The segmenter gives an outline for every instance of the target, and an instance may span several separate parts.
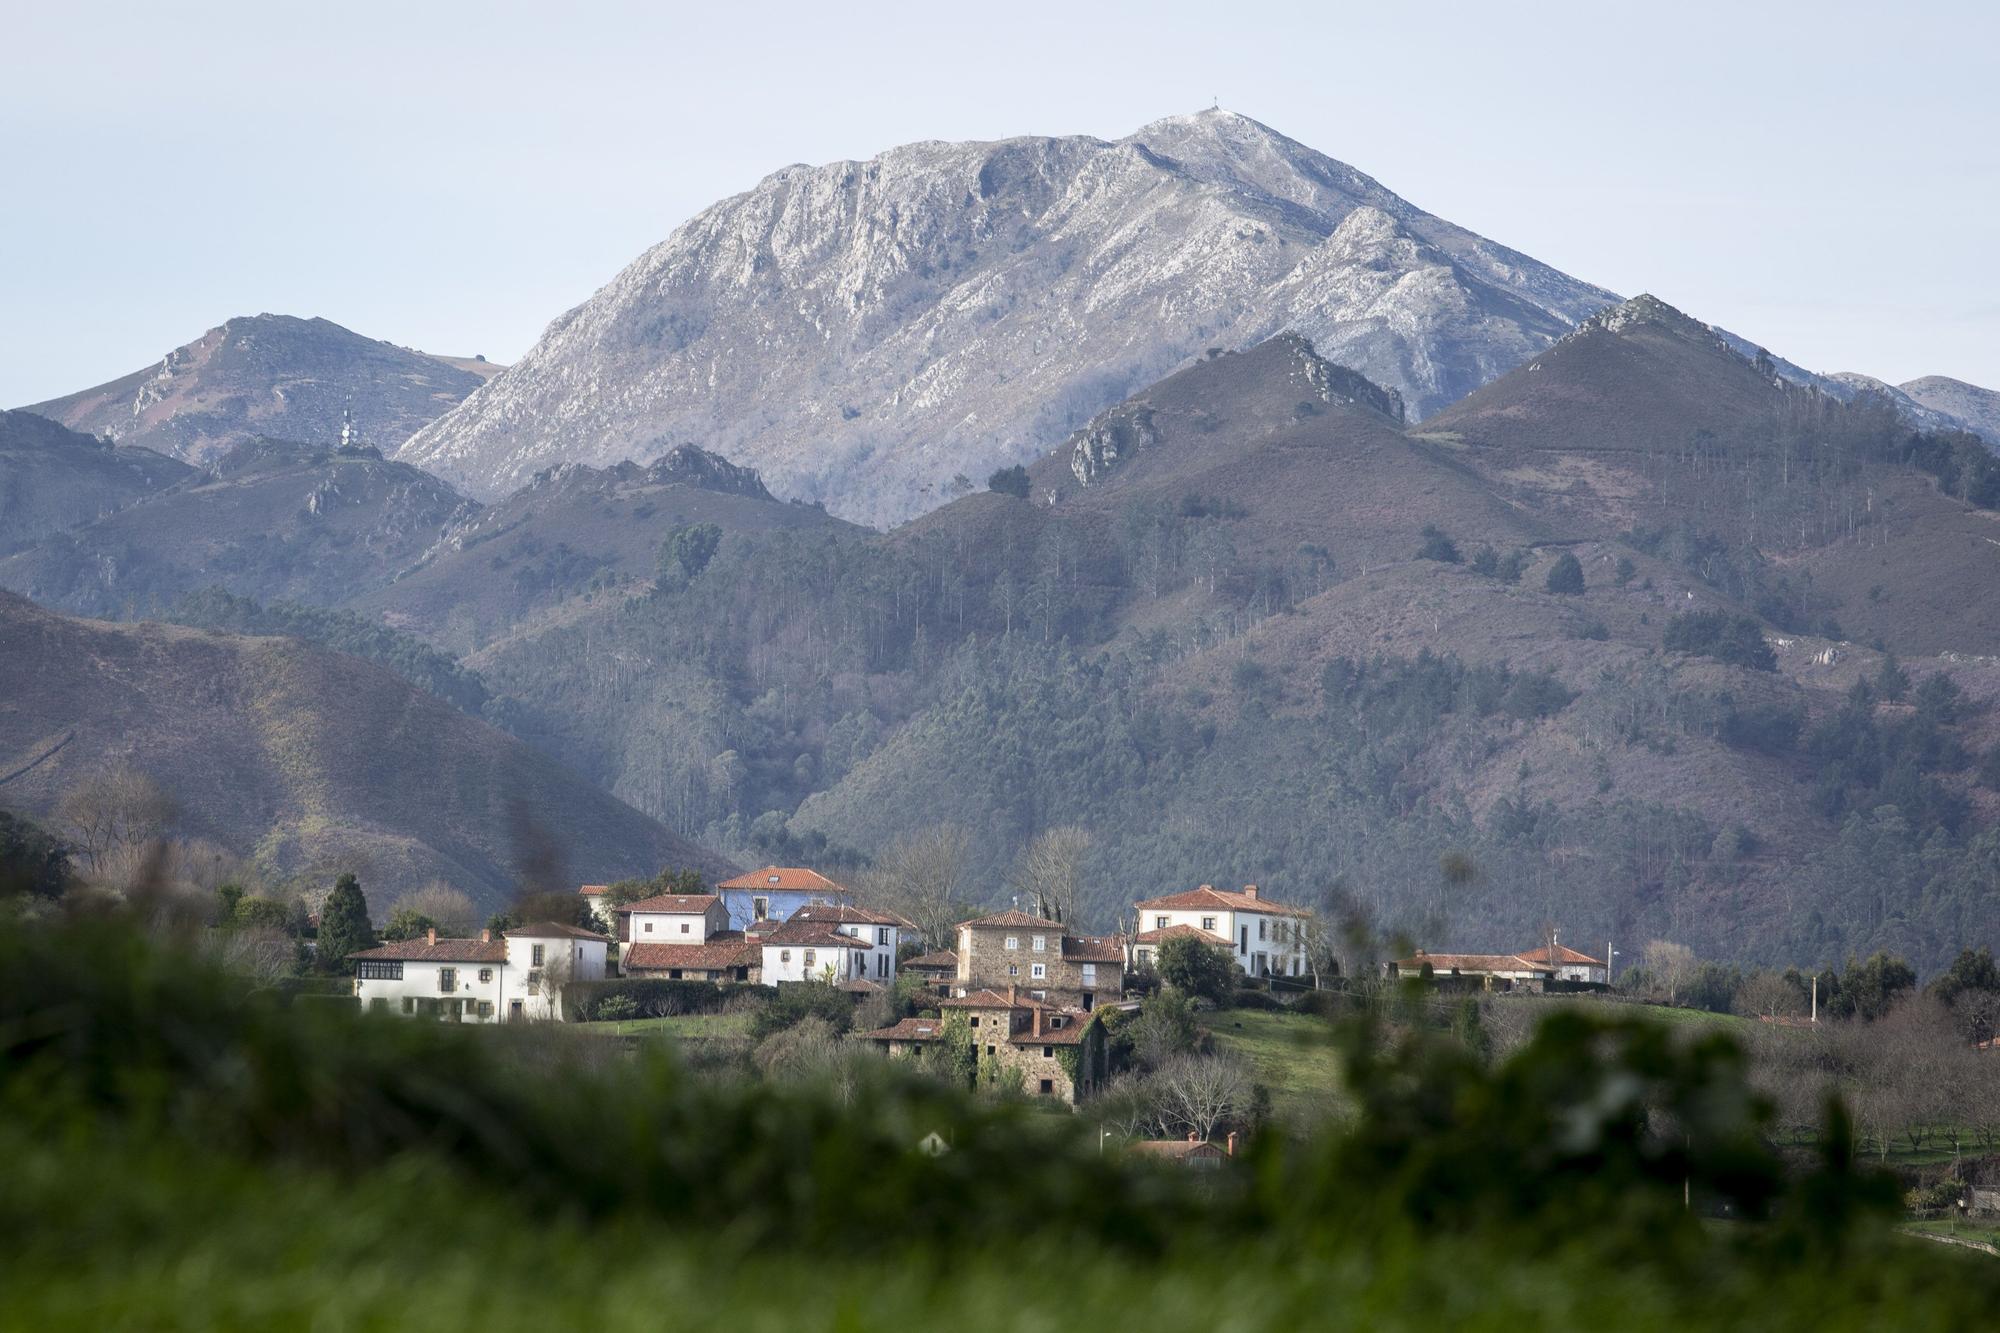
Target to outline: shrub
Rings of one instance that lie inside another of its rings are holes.
[[[1219,943],[1189,935],[1178,935],[1162,941],[1155,950],[1154,969],[1163,983],[1185,994],[1221,1003],[1233,988],[1239,971],[1229,953]]]
[[[990,491],[1023,499],[1028,498],[1032,482],[1024,465],[1017,465],[999,469],[990,475],[987,485]]]
[[[1731,664],[1769,672],[1776,670],[1776,657],[1764,638],[1761,627],[1755,619],[1747,616],[1731,616],[1721,611],[1698,611],[1672,616],[1663,631],[1663,645],[1668,651],[1709,657]]]
[[[1434,525],[1428,525],[1422,531],[1423,541],[1417,553],[1417,558],[1457,564],[1462,560],[1459,550],[1450,537]]]
[[[1545,580],[1546,591],[1553,594],[1571,595],[1582,594],[1585,590],[1585,579],[1581,563],[1573,553],[1564,551],[1550,568]]]

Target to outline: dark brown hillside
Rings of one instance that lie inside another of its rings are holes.
[[[691,446],[682,446],[645,466],[627,461],[603,470],[573,463],[541,474],[518,492],[457,522],[418,563],[388,584],[353,599],[352,607],[464,653],[480,648],[525,618],[580,594],[646,585],[655,577],[662,540],[675,526],[712,523],[727,533],[759,535],[784,530],[862,531],[814,506],[778,501],[753,471]]]
[[[1445,452],[1403,436],[1400,401],[1360,377],[1320,359],[1304,339],[1285,334],[1241,353],[1218,355],[1176,374],[1101,415],[1031,469],[1034,499],[1074,513],[1100,515],[1116,524],[1135,506],[1217,507],[1239,558],[1289,558],[1302,543],[1326,547],[1341,569],[1353,570],[1411,556],[1425,524],[1444,526],[1463,546],[1487,541],[1502,550],[1563,535],[1500,495],[1478,474]]]
[[[94,522],[47,538],[37,546],[0,560],[0,586],[76,614],[129,617],[164,611],[185,593],[213,585],[261,601],[289,598],[317,605],[334,605],[382,583],[421,557],[452,522],[477,510],[442,481],[407,464],[386,461],[373,449],[343,450],[258,439],[235,447],[206,471]]]
[[[92,772],[127,762],[168,786],[182,807],[181,831],[253,857],[275,877],[341,866],[357,871],[377,907],[434,877],[446,879],[491,908],[509,901],[519,811],[562,843],[569,875],[598,880],[684,863],[717,873],[729,866],[522,744],[372,665],[286,640],[222,635],[157,624],[118,625],[66,618],[0,592],[0,772],[12,772],[47,749],[49,739],[73,732],[73,740],[0,790],[7,805],[47,818],[67,791]]]
[[[192,467],[143,448],[115,446],[27,412],[0,412],[0,553],[20,549],[70,527],[93,521],[164,489],[194,474]]]

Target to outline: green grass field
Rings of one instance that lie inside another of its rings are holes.
[[[1255,1067],[1258,1080],[1271,1091],[1275,1113],[1286,1119],[1318,1118],[1345,1105],[1338,1060],[1328,1023],[1306,1014],[1226,1009],[1204,1017],[1218,1047],[1242,1056]]]
[[[752,1015],[746,1011],[733,1013],[680,1015],[668,1017],[582,1023],[574,1025],[578,1031],[607,1036],[666,1037],[681,1039],[706,1039],[748,1037]]]

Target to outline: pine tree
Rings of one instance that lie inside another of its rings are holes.
[[[341,874],[321,911],[317,953],[320,965],[327,972],[341,971],[350,955],[372,947],[375,943],[365,898],[354,874]]]
[[[1585,589],[1584,573],[1580,562],[1572,552],[1563,552],[1546,575],[1545,587],[1548,592],[1556,594],[1582,594]]]

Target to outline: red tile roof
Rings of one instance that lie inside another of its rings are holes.
[[[391,942],[349,955],[349,959],[417,961],[445,963],[504,963],[506,955],[505,940],[441,939],[431,944],[426,937]]]
[[[989,989],[969,992],[966,996],[945,997],[937,1001],[940,1005],[951,1007],[1015,1009],[1049,1008],[1046,1002],[1034,1000],[1025,994],[1017,991],[1017,998],[1011,999],[1004,993]]]
[[[1057,1014],[1045,1015],[1043,1032],[1038,1035],[1030,1027],[1011,1033],[1007,1040],[1010,1044],[1020,1046],[1081,1044],[1095,1015],[1063,1011]],[[1051,1026],[1058,1019],[1062,1020],[1061,1028]]]
[[[1530,961],[1518,955],[1494,955],[1429,953],[1420,951],[1412,957],[1395,961],[1399,971],[1419,972],[1428,963],[1435,973],[1457,972],[1486,974],[1497,972],[1546,972],[1551,970],[1548,964]]]
[[[1312,915],[1309,910],[1272,901],[1255,892],[1255,886],[1247,886],[1243,892],[1217,890],[1212,886],[1204,885],[1195,890],[1136,903],[1137,910],[1197,910],[1205,908],[1299,916]]]
[[[979,928],[996,927],[1017,927],[1027,929],[1039,929],[1052,933],[1061,932],[1060,923],[1016,910],[1010,910],[960,923],[964,926]]]
[[[1213,944],[1226,946],[1227,942],[1218,936],[1189,925],[1177,925],[1139,933],[1134,938],[1134,943],[1141,945],[1156,945],[1166,940],[1185,936],[1197,938]]]
[[[505,932],[508,937],[531,939],[543,939],[564,938],[588,940],[609,943],[609,937],[601,933],[562,923],[543,921],[515,927]]]
[[[1080,962],[1106,962],[1123,964],[1125,957],[1122,938],[1117,936],[1094,937],[1065,935],[1062,940],[1062,956],[1068,960]]]
[[[1559,965],[1603,967],[1605,961],[1560,945],[1556,945],[1554,951],[1555,962]],[[1520,953],[1518,957],[1535,962],[1549,962],[1550,948],[1545,945],[1532,950]]]
[[[740,932],[718,932],[701,944],[638,943],[627,946],[621,957],[621,968],[626,971],[653,971],[679,969],[714,970],[752,966],[758,962],[758,952]]]
[[[944,950],[925,953],[914,957],[900,964],[900,968],[904,970],[933,971],[947,971],[956,972],[958,961],[955,951]]]
[[[800,919],[796,916],[768,933],[761,933],[757,936],[758,942],[766,946],[775,945],[821,947],[842,947],[865,950],[874,947],[872,942],[861,940],[841,932],[830,924]]]
[[[716,884],[717,889],[743,890],[816,891],[850,894],[848,889],[813,870],[804,868],[767,866],[756,871]]]
[[[578,892],[586,896],[599,896],[608,890],[609,885],[601,884],[585,884],[580,886]]]
[[[867,924],[893,926],[903,930],[916,931],[915,925],[896,913],[859,907],[849,904],[810,904],[797,908],[791,915],[790,920],[807,920],[843,924]]]
[[[663,894],[636,901],[617,908],[618,912],[635,912],[677,914],[702,914],[721,902],[719,896],[711,894],[695,895]]]

